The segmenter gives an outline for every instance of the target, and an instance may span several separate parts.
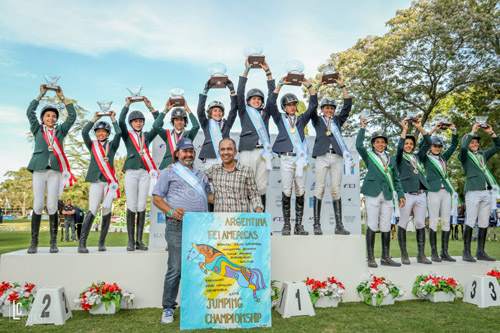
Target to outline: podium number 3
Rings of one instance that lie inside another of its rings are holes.
[[[42,309],[41,317],[43,318],[47,318],[50,316],[50,312],[46,310],[49,308],[49,307],[51,303],[51,298],[49,294],[46,294],[43,299],[42,304],[43,304],[47,303],[43,310]]]
[[[471,298],[474,298],[476,294],[476,290],[477,282],[475,281],[473,281],[472,285]]]
[[[491,294],[490,295],[493,301],[496,301],[497,300],[497,296],[495,291],[494,284],[491,282],[490,281],[488,286],[489,286],[491,290]]]

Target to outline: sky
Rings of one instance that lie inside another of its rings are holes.
[[[113,100],[111,109],[119,113],[129,93],[126,88],[137,85],[143,85],[142,95],[147,96],[156,109],[163,110],[172,88],[183,88],[189,107],[195,112],[199,95],[209,77],[207,66],[216,61],[226,64],[227,74],[236,85],[244,69],[244,49],[259,44],[276,80],[286,75],[285,64],[291,60],[299,60],[304,63],[306,77],[313,77],[317,72],[317,67],[333,53],[345,50],[354,45],[358,39],[387,32],[385,24],[397,11],[411,6],[411,0],[290,1],[238,1],[232,0],[192,1],[106,1],[0,0],[0,121],[4,124],[0,142],[0,181],[3,181],[5,172],[27,166],[32,153],[32,147],[26,138],[30,127],[26,117],[26,107],[39,93],[39,85],[45,82],[44,74],[62,76],[58,83],[67,97],[77,100],[79,105],[90,111],[88,118],[98,109],[97,100]],[[263,70],[251,70],[247,87],[266,88],[266,79]],[[208,100],[219,100],[229,106],[229,94],[227,89],[216,89],[209,92]],[[286,86],[281,91],[301,94],[300,88]],[[152,125],[152,115],[146,114],[146,129]],[[134,108],[146,112],[145,105],[134,104]],[[238,119],[232,130],[240,129]]]

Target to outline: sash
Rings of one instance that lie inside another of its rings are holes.
[[[105,209],[111,208],[113,199],[120,198],[120,194],[118,182],[115,171],[111,169],[109,162],[104,160],[105,154],[104,150],[102,146],[98,140],[92,140],[92,152],[98,165],[100,170],[108,181],[108,184],[106,188],[106,193],[102,205]]]
[[[209,131],[213,147],[218,163],[218,164],[222,164],[222,161],[218,152],[218,146],[220,142],[223,138],[221,131],[221,127],[218,122],[217,123],[214,119],[210,118],[209,121]],[[221,120],[221,123],[223,127],[223,120]]]
[[[400,217],[399,202],[398,197],[394,187],[392,169],[389,167],[390,163],[390,157],[386,166],[382,160],[381,161],[381,157],[377,157],[371,152],[367,150],[367,154],[375,165],[385,177],[386,180],[389,186],[389,188],[393,195],[392,199],[394,207],[396,217]],[[381,165],[384,164],[384,166]]]
[[[173,163],[172,166],[173,171],[184,180],[199,193],[203,200],[205,205],[205,209],[208,210],[208,201],[204,186],[201,180],[188,168],[179,163]]]
[[[139,137],[135,131],[129,131],[129,136],[144,164],[146,165],[150,180],[148,194],[151,195],[154,188],[156,184],[158,177],[158,173],[157,168],[153,160],[150,155],[148,148],[144,143],[142,153],[141,155],[141,149],[139,145]],[[141,132],[141,136],[145,136],[143,132]]]
[[[290,123],[284,114],[281,114],[283,123],[286,130],[289,138],[297,155],[294,161],[295,167],[296,165],[295,172],[295,176],[299,178],[303,176],[303,169],[310,165],[308,158],[308,150],[306,142],[301,140],[300,135],[298,130],[295,130],[293,134],[291,132],[291,127]]]
[[[413,154],[409,154],[405,152],[403,152],[403,159],[404,159],[410,163],[414,170],[417,169],[422,175],[426,175],[425,174],[419,160],[418,161],[418,157]]]
[[[483,156],[482,159],[478,159],[478,157],[473,153],[469,150],[468,151],[468,155],[479,169],[481,169],[484,174],[485,178],[488,183],[492,188],[491,195],[491,203],[495,208],[496,206],[496,202],[497,198],[500,198],[500,187],[494,177],[491,173],[486,164],[486,160],[485,162]]]
[[[71,172],[69,164],[66,156],[57,138],[55,133],[56,129],[53,129],[54,133],[52,138],[53,140],[53,144],[49,143],[49,140],[46,134],[45,125],[42,132],[46,142],[49,147],[53,146],[53,152],[57,159],[59,166],[62,180],[60,184],[59,193],[59,197],[61,196],[65,187],[73,186],[77,180],[75,176]]]
[[[181,135],[177,139],[177,134],[175,131],[167,130],[166,129],[167,135],[167,139],[171,154],[173,157],[174,151],[175,151],[177,142],[184,136],[185,132],[185,130],[183,130]],[[176,140],[175,143],[172,139],[172,133],[176,136]]]
[[[454,188],[449,177],[449,176],[448,172],[444,170],[444,166],[440,163],[438,163],[431,157],[430,153],[427,153],[429,161],[433,164],[446,184],[451,189],[452,201],[452,216],[454,217],[458,216],[458,211],[457,209],[459,204],[461,203],[458,194]],[[441,155],[440,157],[439,155],[440,159],[442,159]]]
[[[272,161],[274,158],[270,142],[269,134],[268,134],[266,129],[265,124],[259,112],[254,108],[247,105],[246,110],[250,117],[249,117],[253,125],[256,130],[260,140],[263,144],[264,148],[261,154],[261,158],[265,160],[267,169],[272,171]]]
[[[343,156],[344,164],[344,174],[348,174],[348,170],[350,170],[350,174],[354,176],[354,171],[355,163],[353,158],[349,151],[341,133],[340,130],[333,120],[333,118],[330,122],[329,120],[330,124],[329,128],[324,116],[322,119],[327,127],[333,134],[341,150]]]

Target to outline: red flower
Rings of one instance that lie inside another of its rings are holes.
[[[82,308],[84,311],[92,309],[92,305],[89,304],[85,301],[81,303]]]
[[[34,284],[26,283],[25,282],[25,286],[24,286],[26,290],[26,292],[31,293],[35,286]]]
[[[0,285],[0,296],[3,295],[4,291],[5,291],[12,288],[12,285],[10,283],[3,281]]]
[[[8,300],[11,302],[15,302],[19,301],[19,296],[17,292],[18,291],[15,291],[13,292],[9,295]]]

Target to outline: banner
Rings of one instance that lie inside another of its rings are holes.
[[[181,300],[181,316],[180,327],[184,330],[210,328],[238,328],[271,327],[271,290],[270,267],[270,215],[253,213],[186,213],[183,218],[182,245]]]

